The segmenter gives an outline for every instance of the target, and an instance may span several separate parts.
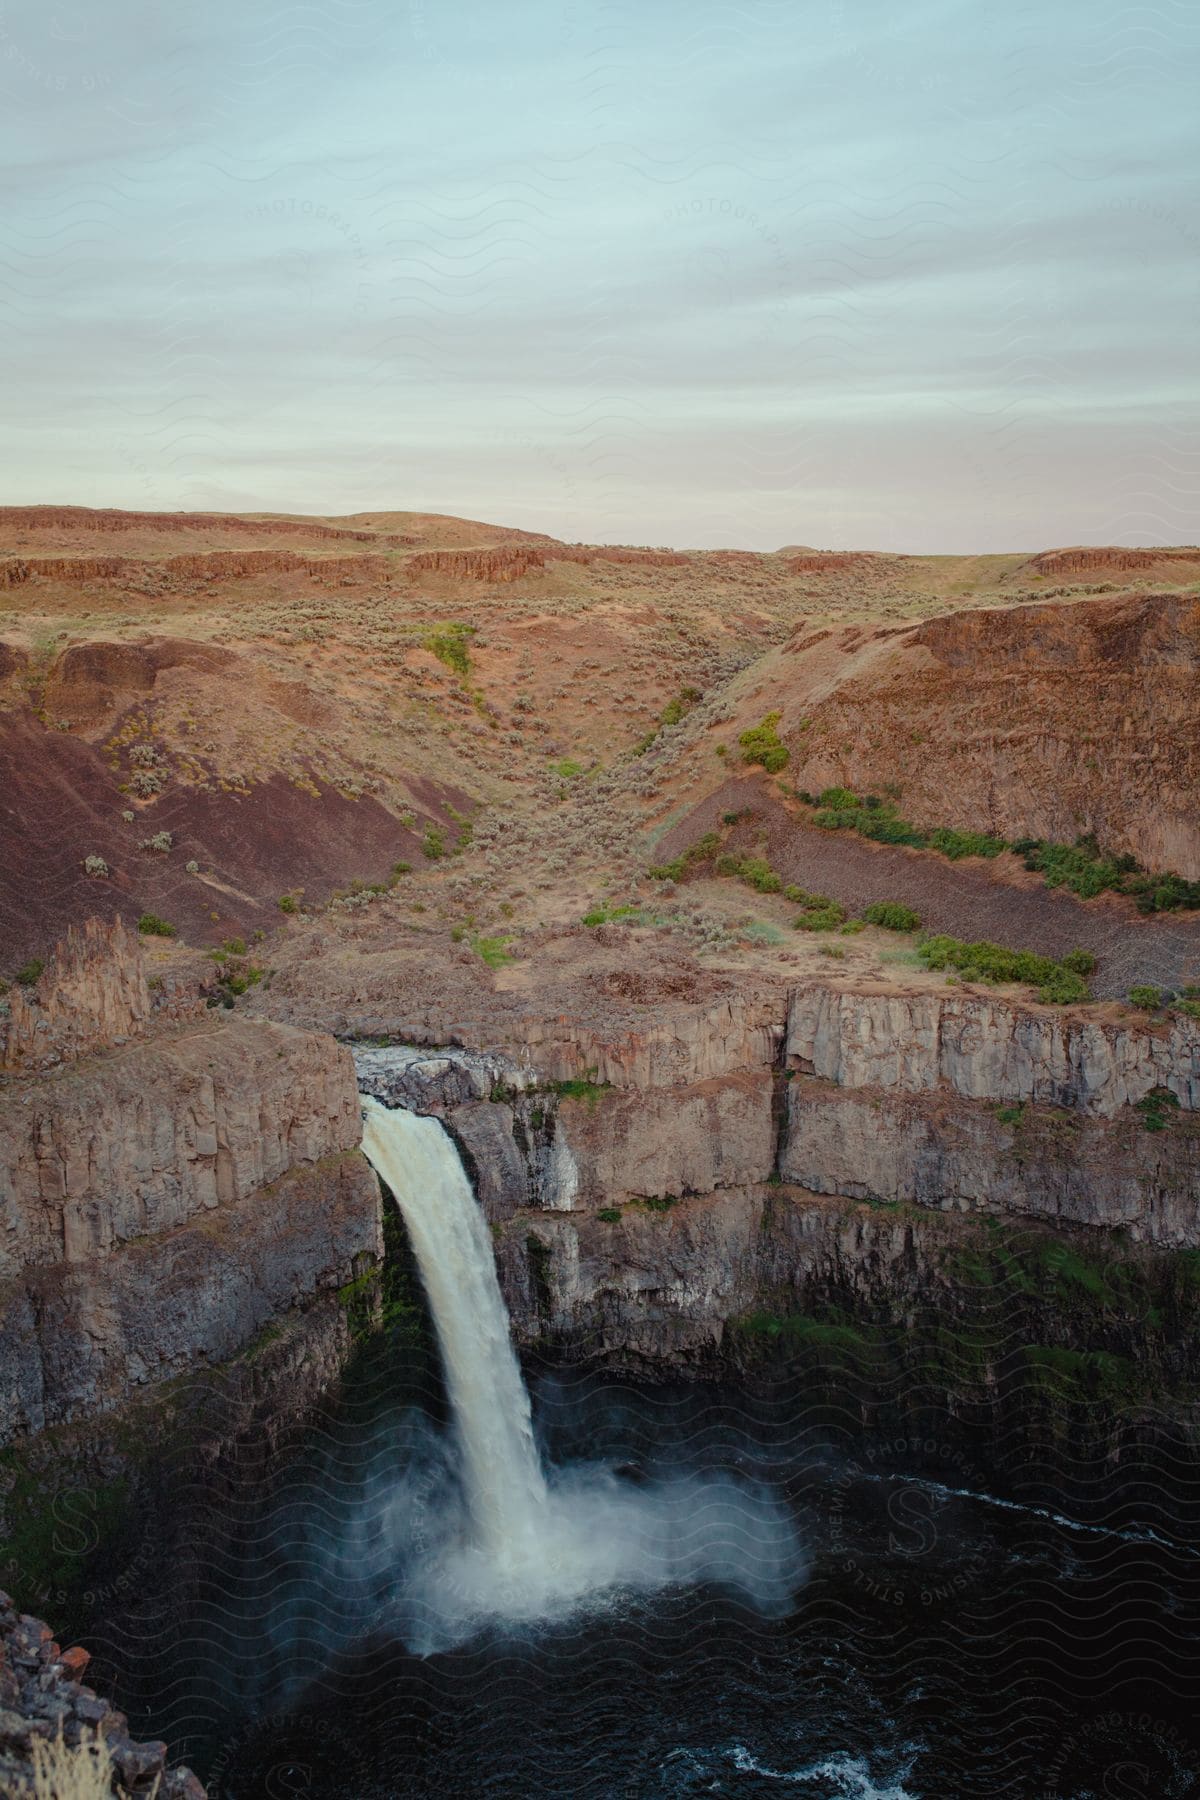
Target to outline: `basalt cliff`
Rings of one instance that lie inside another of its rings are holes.
[[[360,1091],[444,1120],[489,1220],[513,1330],[532,1362],[765,1385],[798,1378],[827,1437],[924,1424],[970,1439],[972,1463],[1014,1493],[1087,1504],[1103,1479],[1178,1521],[1200,1452],[1200,853],[1195,804],[1199,552],[1102,548],[956,560],[786,549],[774,555],[581,545],[432,514],[365,514],[342,520],[131,514],[52,507],[0,510],[0,960],[0,1523],[9,1546],[0,1576],[26,1610],[78,1632],[201,1582],[219,1520],[318,1416],[352,1360],[386,1340],[407,1255],[396,1211],[361,1153]],[[4,1616],[21,1682],[77,1680],[36,1626]]]

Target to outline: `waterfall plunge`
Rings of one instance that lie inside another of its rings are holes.
[[[404,1592],[405,1635],[413,1648],[426,1652],[461,1641],[492,1621],[531,1622],[559,1617],[615,1594],[711,1581],[736,1588],[763,1612],[785,1611],[803,1575],[803,1560],[790,1515],[773,1493],[720,1475],[698,1473],[635,1486],[594,1462],[544,1473],[533,1436],[529,1399],[511,1342],[487,1227],[452,1141],[439,1122],[364,1097],[364,1152],[393,1192],[404,1218],[434,1318],[453,1416],[466,1512],[462,1530],[449,1529],[421,1561]],[[404,1538],[404,1518],[390,1521],[397,1539]]]
[[[373,1098],[364,1099],[364,1152],[398,1198],[434,1317],[459,1444],[468,1510],[481,1544],[493,1555],[519,1557],[534,1545],[538,1520],[546,1505],[547,1490],[533,1436],[529,1399],[510,1340],[508,1318],[496,1279],[490,1235],[452,1140],[436,1118],[389,1110]]]

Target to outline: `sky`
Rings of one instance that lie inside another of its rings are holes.
[[[785,544],[927,552],[1034,550],[1073,542],[1180,543],[1200,537],[1197,326],[1200,321],[1200,204],[1197,200],[1200,10],[1179,1],[1019,0],[610,0],[492,0],[105,0],[0,0],[0,377],[4,499],[149,509],[452,512],[590,541],[773,549]]]

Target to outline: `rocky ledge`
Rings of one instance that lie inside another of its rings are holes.
[[[127,1718],[80,1680],[90,1660],[88,1652],[78,1647],[62,1651],[47,1623],[18,1612],[8,1595],[0,1591],[0,1791],[10,1800],[23,1800],[36,1794],[32,1747],[37,1740],[54,1741],[60,1736],[68,1749],[99,1736],[106,1743],[118,1781],[129,1796],[158,1800],[204,1800],[205,1789],[187,1767],[167,1768],[167,1746],[159,1741],[136,1743],[129,1735]]]

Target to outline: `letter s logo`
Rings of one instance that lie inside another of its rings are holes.
[[[95,1522],[95,1498],[87,1489],[69,1489],[54,1495],[51,1508],[55,1523],[52,1542],[57,1555],[83,1557],[96,1548],[100,1537]]]
[[[891,1554],[919,1557],[929,1554],[936,1544],[938,1533],[932,1514],[938,1503],[927,1490],[911,1486],[896,1490],[889,1497],[887,1508],[889,1518],[897,1530],[889,1534],[889,1550]],[[897,1531],[907,1534],[905,1538],[898,1537]]]

